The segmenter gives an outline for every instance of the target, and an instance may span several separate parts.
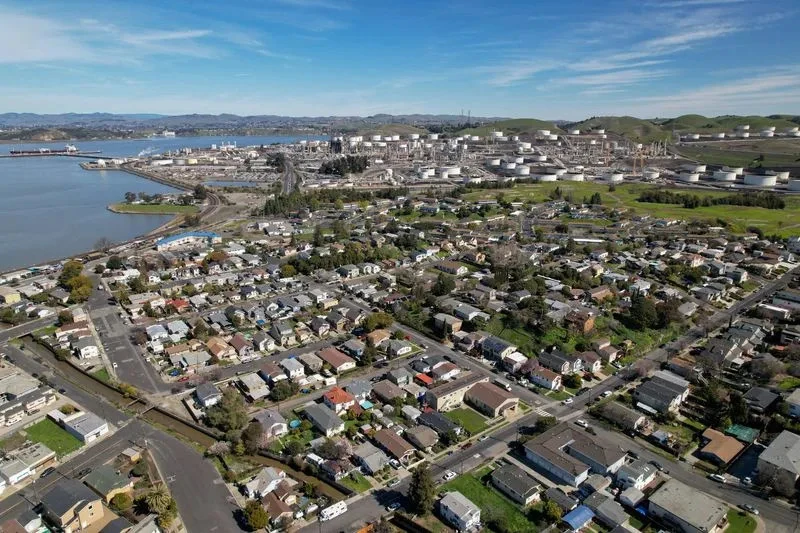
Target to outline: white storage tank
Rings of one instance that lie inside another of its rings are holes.
[[[516,168],[516,162],[511,161],[507,161],[509,162],[504,163],[503,168],[508,170],[512,170]]]
[[[690,140],[699,140],[700,136],[698,133],[689,133],[691,134],[687,134],[686,138]]]
[[[774,136],[774,131],[770,130],[764,130],[760,132],[760,136],[763,138],[769,138]]]
[[[736,130],[739,131],[746,131],[750,129],[750,126],[747,124],[743,124],[745,125],[740,125],[736,126]]]
[[[195,158],[188,158],[187,160],[187,164],[190,165],[194,165],[198,164],[198,160]]]
[[[568,172],[567,169],[559,168],[554,168],[556,169],[551,169],[550,171],[558,176],[562,176]]]
[[[480,141],[480,137],[475,135],[469,137],[471,142],[476,142]]]
[[[363,143],[363,147],[367,148],[371,148],[373,147],[373,143],[370,141],[366,141]]]
[[[792,127],[786,128],[785,132],[788,134],[790,134],[796,132],[800,132],[800,127],[794,126],[796,127]]]
[[[589,141],[589,145],[596,145],[597,143],[597,141],[593,139]]]
[[[382,141],[376,143],[376,146],[379,147],[385,148],[387,145],[387,143]]]
[[[545,155],[535,155],[531,158],[535,161],[540,162],[544,162],[547,160],[547,156]]]
[[[744,175],[744,184],[746,185],[762,187],[774,187],[777,182],[777,176],[773,174],[774,175],[749,174]]]
[[[550,130],[542,129],[538,130],[537,131],[537,135],[543,137],[548,137],[550,134]]]
[[[391,137],[391,141],[399,141],[400,139],[400,135],[392,135]]]
[[[776,131],[776,127],[774,126],[770,126],[764,129],[774,132]]]
[[[526,176],[530,175],[530,167],[526,165],[520,165],[516,167],[516,175],[521,176]]]
[[[713,179],[716,181],[723,181],[728,182],[735,181],[737,175],[733,172],[721,170],[713,172]]]
[[[794,191],[800,191],[800,179],[793,179],[795,180],[790,180],[788,186],[789,190]]]
[[[511,139],[513,142],[517,142],[519,141],[519,137],[517,136],[512,136]]]
[[[536,176],[537,181],[542,182],[553,182],[557,181],[558,177],[554,174],[541,174]]]
[[[744,172],[744,168],[742,167],[723,167],[721,170],[735,173],[738,176],[742,176]]]
[[[595,130],[595,133],[598,134],[605,134],[605,129],[600,128],[600,129]]]
[[[624,177],[622,173],[611,173],[604,176],[605,181],[607,181],[613,183],[618,183],[623,181]]]
[[[449,177],[449,173],[448,175],[447,169],[441,169],[438,174],[438,178],[441,179],[448,179]]]
[[[789,171],[775,171],[774,173],[778,182],[784,182],[788,181],[790,175]]]
[[[573,129],[569,131],[570,135],[578,135],[580,134],[580,130],[578,129]]]
[[[501,162],[501,158],[491,158],[487,160],[487,165],[491,166],[496,167],[500,166]]]
[[[460,166],[453,166],[451,167],[447,167],[448,173],[450,175],[461,175],[462,170]]]
[[[695,172],[690,172],[682,171],[678,176],[678,180],[686,182],[699,182],[699,173]]]
[[[787,133],[788,136],[793,137],[800,137],[800,131],[794,131]]]
[[[491,137],[496,139],[504,136],[502,131],[494,131],[490,133],[490,135]]]
[[[559,137],[555,134],[551,134],[547,136],[547,139],[551,141],[556,141],[558,138]]]
[[[383,140],[381,139],[383,138],[379,135],[372,135],[371,137],[371,141],[375,142]]]
[[[515,159],[515,163],[520,164],[524,163],[524,157],[516,157]]]
[[[712,138],[717,139],[724,139],[726,134],[723,132],[718,132],[720,133],[716,133],[712,134]]]
[[[523,142],[519,143],[519,148],[523,150],[530,150],[532,145],[531,144],[530,142]]]
[[[747,131],[744,131],[740,132],[740,137],[743,138],[748,138],[750,137],[750,133]]]
[[[428,138],[431,140],[438,140],[439,138],[439,134],[435,133],[432,133],[428,135]]]
[[[659,178],[660,176],[660,172],[652,170],[647,170],[643,173],[643,177],[648,180],[654,180]]]
[[[561,175],[561,179],[565,181],[580,182],[584,181],[585,178],[583,173],[576,172],[574,173],[568,173]]]

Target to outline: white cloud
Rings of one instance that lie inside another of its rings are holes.
[[[73,60],[81,61],[85,60],[96,61],[102,59],[92,49],[68,33],[65,28],[54,20],[17,13],[5,9],[0,19],[0,49],[5,50],[0,56],[0,63],[55,62]]]
[[[663,78],[670,74],[669,70],[628,69],[605,73],[564,77],[557,81],[558,83],[568,85],[603,86],[627,85],[638,84]]]
[[[479,74],[488,74],[489,76],[487,83],[491,85],[500,86],[510,86],[522,81],[527,80],[542,72],[549,71],[558,66],[558,63],[548,60],[528,59],[530,60],[515,60],[503,64],[488,66],[476,67],[473,71]]]

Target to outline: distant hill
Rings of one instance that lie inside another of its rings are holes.
[[[628,116],[614,117],[616,116],[608,116],[606,117],[594,117],[580,122],[569,124],[565,129],[580,129],[582,132],[599,129],[605,129],[607,133],[611,133],[619,135],[629,139],[644,142],[651,142],[659,140],[670,140],[671,133],[652,121]]]
[[[401,135],[405,136],[414,133],[423,135],[428,133],[427,129],[415,126],[404,124],[384,124],[376,127],[372,126],[363,128],[358,130],[358,133],[362,135]]]
[[[684,115],[661,122],[661,126],[667,131],[694,132],[700,133],[729,132],[734,130],[737,126],[746,124],[750,125],[751,131],[757,132],[773,125],[779,130],[800,125],[800,117],[788,115],[772,115],[768,117],[760,116],[744,116],[728,115],[716,117],[707,117],[700,115]]]
[[[470,135],[487,136],[493,131],[501,131],[505,134],[518,135],[529,134],[533,134],[540,129],[546,129],[555,133],[563,131],[552,122],[529,118],[522,119],[510,119],[498,121],[478,127],[464,129],[458,132],[459,135]]]

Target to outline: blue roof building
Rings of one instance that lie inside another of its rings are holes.
[[[593,511],[585,505],[581,505],[563,517],[563,521],[569,525],[572,530],[578,530],[586,526],[595,516]]]
[[[191,245],[205,244],[209,245],[215,243],[221,242],[221,238],[217,233],[206,231],[191,231],[165,237],[156,241],[155,246],[157,250],[166,250]]]

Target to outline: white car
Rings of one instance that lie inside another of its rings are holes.
[[[444,480],[446,481],[450,481],[456,478],[457,476],[455,472],[451,471],[447,471],[444,475]]]
[[[589,425],[585,420],[581,419],[580,419],[576,421],[576,425],[583,428],[588,428],[589,426]]]
[[[564,405],[568,405],[573,403],[573,398],[568,398],[562,401],[563,406]]]
[[[721,483],[726,483],[726,478],[721,475],[717,474],[709,474],[708,478],[714,481]]]
[[[606,391],[602,393],[602,397],[606,398],[612,394],[612,391]]]

